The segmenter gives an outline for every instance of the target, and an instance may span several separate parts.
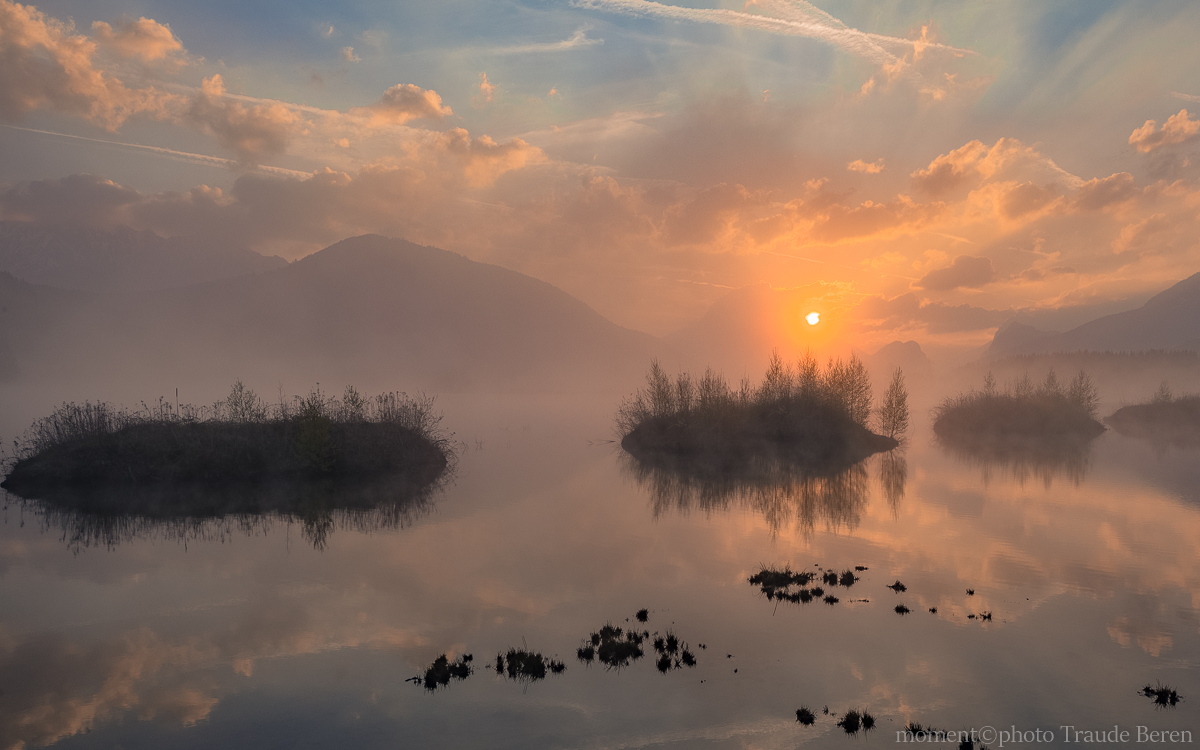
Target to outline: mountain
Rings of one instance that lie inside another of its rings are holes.
[[[65,377],[135,380],[162,388],[182,381],[227,386],[237,377],[266,388],[284,382],[293,393],[319,382],[330,388],[346,382],[377,389],[564,391],[603,390],[620,393],[638,384],[652,357],[662,353],[662,341],[618,326],[558,288],[525,275],[449,252],[376,235],[348,239],[277,270],[136,295],[69,292],[26,284],[9,276],[0,280],[9,290],[8,337],[24,378]]]
[[[164,238],[150,232],[121,227],[112,231],[99,230],[77,225],[54,225],[28,222],[0,221],[0,269],[28,282],[70,289],[128,291],[171,287],[277,269],[288,263],[277,256],[267,256],[242,248],[227,248],[179,238]]]
[[[1142,351],[1158,349],[1200,349],[1200,272],[1154,296],[1139,308],[1104,316],[1078,326],[1062,334],[1045,332],[1020,324],[1011,324],[998,331],[988,351],[988,357],[1021,354],[1085,350],[1098,351]]]
[[[889,378],[898,366],[908,378],[925,377],[933,370],[933,364],[917,342],[911,340],[906,342],[894,341],[882,347],[873,354],[863,357],[863,361],[874,378]]]

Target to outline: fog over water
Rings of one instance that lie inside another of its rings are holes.
[[[830,716],[805,729],[793,720],[796,707],[868,708],[880,723],[867,742],[888,744],[907,720],[943,727],[1145,725],[1164,729],[1193,727],[1191,710],[1158,711],[1137,690],[1157,680],[1196,695],[1200,584],[1200,499],[1175,478],[1192,454],[1155,455],[1142,444],[1109,432],[1096,440],[1086,470],[1018,475],[961,461],[933,446],[927,427],[918,427],[904,452],[908,473],[902,498],[886,497],[879,455],[860,466],[862,494],[850,513],[780,516],[752,501],[668,506],[624,467],[612,435],[610,404],[566,397],[448,397],[438,400],[462,445],[458,473],[429,509],[399,527],[337,526],[316,550],[298,522],[268,518],[253,526],[179,535],[151,526],[109,545],[73,546],[35,504],[7,498],[0,538],[5,703],[0,722],[8,742],[73,747],[324,745],[393,746],[396,741],[466,747],[790,746],[842,742]],[[575,646],[606,621],[622,626],[645,606],[651,632],[672,628],[694,646],[698,666],[661,675],[646,660],[616,672],[575,660]],[[745,581],[764,563],[866,569],[835,605],[771,603]],[[567,670],[523,689],[491,673],[495,653],[521,644],[566,661]],[[406,682],[442,653],[475,655],[475,675],[432,694]],[[898,594],[884,587],[899,578],[908,589]],[[967,619],[990,610],[992,620]]]

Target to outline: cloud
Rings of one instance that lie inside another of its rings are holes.
[[[1013,315],[1013,309],[993,310],[967,305],[950,305],[938,302],[923,301],[910,292],[890,299],[880,295],[872,295],[864,298],[852,311],[852,315],[865,330],[887,330],[923,328],[931,334],[957,333],[986,330],[997,327]]]
[[[1200,103],[1200,95],[1194,95],[1172,91],[1170,93],[1172,97],[1185,101]]]
[[[1005,180],[1046,184],[1057,184],[1074,189],[1082,184],[1082,180],[1059,167],[1053,160],[1018,140],[1010,138],[1001,138],[990,147],[975,139],[959,148],[935,158],[926,168],[915,171],[910,176],[915,190],[935,196],[944,195],[962,187],[975,187],[984,182]]]
[[[371,125],[390,124],[403,124],[415,119],[441,120],[453,114],[452,108],[442,104],[442,99],[435,91],[423,89],[413,84],[398,84],[387,89],[377,103],[368,107],[351,109],[351,113],[367,117]]]
[[[884,170],[884,159],[881,158],[876,161],[868,163],[861,159],[857,159],[847,164],[848,171],[859,172],[869,174],[878,174]]]
[[[1169,117],[1159,130],[1155,120],[1147,120],[1142,126],[1131,133],[1128,143],[1141,153],[1148,153],[1158,148],[1184,143],[1195,139],[1200,133],[1200,120],[1190,120],[1187,109],[1182,109],[1177,113]]]
[[[977,288],[995,280],[996,276],[991,260],[987,257],[959,255],[950,266],[929,272],[916,283],[916,287],[932,291],[947,291],[959,288]]]
[[[80,117],[114,132],[130,117],[141,114],[156,118],[166,117],[169,104],[177,98],[152,88],[131,89],[115,77],[105,73],[93,65],[98,42],[74,33],[72,26],[47,16],[33,7],[0,0],[0,119],[13,121],[32,111],[43,109]],[[136,31],[124,36],[108,27],[114,41],[121,39],[128,49],[153,55],[153,45]]]
[[[590,38],[586,36],[587,26],[576,30],[570,38],[558,42],[532,43],[487,49],[487,52],[498,55],[558,52],[604,44],[604,39]]]
[[[460,159],[468,184],[476,187],[491,184],[498,177],[506,172],[522,168],[530,163],[543,161],[545,157],[541,150],[518,138],[505,143],[499,143],[486,135],[472,139],[464,128],[455,128],[438,135],[436,142],[438,147]]]
[[[243,164],[255,164],[260,158],[284,152],[301,120],[293,110],[280,103],[267,103],[247,106],[238,101],[227,98],[222,77],[218,74],[203,81],[200,92],[192,99],[185,118],[216,138],[220,144],[233,150]]]
[[[482,107],[491,103],[494,99],[494,94],[497,87],[489,81],[486,73],[482,71],[479,75],[480,82],[478,86],[479,93],[473,100],[476,106]]]
[[[124,57],[133,57],[147,63],[165,59],[185,52],[182,44],[174,35],[169,26],[141,16],[137,21],[124,21],[115,28],[110,24],[100,21],[93,22],[92,29],[93,35],[99,45]]]
[[[353,46],[346,46],[341,49],[340,54],[343,60],[353,63],[360,62],[361,58],[355,52]]]
[[[68,177],[27,182],[9,188],[0,193],[0,214],[6,219],[60,223],[79,223],[108,228],[120,223],[123,219],[122,209],[140,201],[142,197],[137,191],[96,175],[76,174]]]

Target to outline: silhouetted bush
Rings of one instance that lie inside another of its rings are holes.
[[[1185,446],[1200,445],[1200,394],[1174,396],[1165,382],[1159,389],[1149,401],[1121,408],[1103,420],[1120,434],[1147,439],[1157,444]]]
[[[898,446],[897,440],[872,433],[865,427],[872,413],[871,387],[866,369],[855,356],[848,362],[831,360],[823,372],[811,354],[806,356],[793,371],[775,354],[762,383],[755,389],[744,379],[736,391],[710,369],[698,380],[683,372],[673,380],[653,361],[646,387],[621,403],[616,422],[625,450],[640,459],[670,458],[692,460],[717,473],[741,474],[767,457],[795,465],[826,471],[845,468],[874,453]]]
[[[1060,438],[1073,436],[1094,437],[1106,429],[1095,418],[1099,399],[1090,379],[1082,370],[1065,389],[1051,369],[1041,387],[1035,387],[1026,374],[1001,391],[997,388],[993,377],[988,374],[982,391],[974,391],[945,399],[935,410],[934,432],[940,437],[962,443],[1016,439]]]
[[[223,488],[240,482],[295,478],[358,478],[391,474],[403,474],[415,485],[431,484],[446,468],[451,455],[448,440],[440,434],[430,399],[389,392],[369,400],[349,386],[341,399],[326,397],[317,389],[305,397],[268,405],[238,381],[227,398],[208,407],[176,406],[162,401],[133,411],[103,403],[65,403],[47,417],[37,420],[19,443],[4,488],[27,497],[66,487],[95,489],[118,486],[200,485]]]

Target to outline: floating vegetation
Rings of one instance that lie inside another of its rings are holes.
[[[465,654],[452,661],[449,660],[446,654],[442,654],[426,669],[424,675],[411,678],[407,681],[422,683],[425,689],[431,692],[435,691],[439,688],[448,686],[451,679],[464,680],[473,673],[472,661],[473,654]]]
[[[976,615],[972,613],[973,614],[968,614],[968,619],[976,619]]]
[[[976,591],[972,588],[968,588],[967,590],[966,588],[966,594],[969,596],[974,596]]]
[[[897,593],[901,593],[907,591],[907,587],[903,583],[898,580],[896,580],[894,584],[888,585],[887,588],[893,589]]]
[[[583,645],[577,649],[577,657],[588,665],[597,658],[606,668],[619,670],[644,656],[643,641],[650,636],[648,632],[631,630],[626,631],[609,623],[590,635]]]
[[[805,706],[803,706],[796,711],[797,721],[804,726],[812,726],[815,722],[816,718],[813,712]]]
[[[636,620],[640,623],[646,623],[649,618],[649,613],[648,609],[644,608],[637,611],[635,615]]]
[[[934,607],[930,607],[928,611],[933,614],[937,614],[938,610],[938,609],[935,605]]]
[[[686,643],[681,641],[673,631],[668,629],[665,635],[655,634],[652,645],[657,654],[656,667],[660,673],[664,673],[685,667],[694,667],[698,662]]]
[[[992,614],[990,611],[986,611],[979,614],[979,619],[982,621],[992,621]]]
[[[566,666],[563,662],[545,657],[539,653],[532,652],[524,648],[510,648],[507,653],[497,655],[495,668],[498,675],[505,676],[509,679],[527,684],[545,679],[548,673],[559,674],[565,671]]]
[[[834,595],[830,594],[825,596],[823,600],[826,604],[832,605],[837,604],[840,600]]]
[[[874,728],[875,724],[875,718],[865,711],[861,711],[857,709],[851,709],[838,721],[836,725],[844,730],[847,735],[856,735],[860,730],[864,731],[868,731]]]
[[[869,567],[863,566],[855,566],[854,570],[858,572],[867,571]]]
[[[898,614],[903,615],[909,614],[911,610],[903,604],[899,604],[894,607],[894,611]]]
[[[1157,683],[1154,687],[1148,684],[1141,690],[1142,694],[1153,699],[1156,707],[1175,707],[1181,699],[1175,689],[1161,683]]]

